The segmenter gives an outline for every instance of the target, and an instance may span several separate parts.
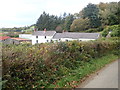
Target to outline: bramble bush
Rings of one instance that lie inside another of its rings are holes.
[[[84,62],[89,62],[91,59],[101,57],[107,53],[108,53],[114,50],[115,51],[117,51],[120,47],[120,43],[119,38],[110,38],[107,40],[101,40],[85,42],[73,41],[68,42],[48,43],[33,45],[34,46],[28,45],[3,45],[2,52],[2,56],[3,68],[2,66],[3,71],[2,80],[7,82],[3,85],[4,90],[5,89],[14,89],[12,88],[18,89],[22,88],[26,89],[37,88],[45,88],[49,87],[50,84],[52,84],[56,85],[56,82],[64,77],[69,74],[71,74],[71,70],[74,70],[79,67],[83,67],[84,63],[83,65]]]
[[[109,31],[113,31],[110,33],[111,37],[120,37],[120,25],[111,25],[113,26],[109,26],[104,29],[102,33],[102,36],[105,37],[108,35]]]

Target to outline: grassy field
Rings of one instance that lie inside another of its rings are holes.
[[[28,29],[22,31],[26,32],[32,32],[34,30],[34,26],[33,26]]]

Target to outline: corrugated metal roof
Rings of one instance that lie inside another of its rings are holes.
[[[66,32],[62,33],[56,33],[53,38],[54,39],[67,38],[77,39],[81,38],[86,39],[97,39],[98,38],[100,34],[98,33],[85,33],[71,32]]]
[[[35,32],[31,35],[42,36],[52,36],[57,32],[55,31],[37,31]]]
[[[22,41],[20,40],[25,41],[30,40],[28,39],[17,38],[10,38],[15,40],[19,40]]]
[[[10,38],[9,36],[0,36],[0,40],[4,40]]]

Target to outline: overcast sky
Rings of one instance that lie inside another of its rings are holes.
[[[36,22],[39,17],[43,12],[44,10],[47,14],[48,12],[50,15],[54,14],[52,15],[57,15],[59,16],[63,14],[64,12],[74,14],[74,13],[78,13],[80,11],[89,3],[98,4],[100,2],[117,2],[120,0],[0,0],[0,28],[5,27],[15,27],[28,26],[36,23]]]

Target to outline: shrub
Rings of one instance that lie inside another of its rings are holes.
[[[93,32],[97,32],[97,29],[89,29],[85,31],[88,32],[90,33]]]
[[[49,43],[33,45],[34,46],[28,45],[4,45],[2,49],[3,55],[2,53],[3,65],[3,75],[2,80],[6,82],[3,86],[4,89],[11,89],[13,88],[18,89],[22,88],[27,89],[36,88],[40,88],[49,87],[50,84],[54,84],[59,80],[66,76],[67,74],[71,74],[71,70],[74,70],[79,67],[82,66],[84,62],[89,62],[92,60],[91,59],[100,57],[107,53],[111,52],[113,50],[118,50],[120,45],[119,38],[111,38],[107,40],[103,40],[84,42],[75,41],[67,42]]]
[[[120,37],[120,25],[112,25],[114,26],[109,26],[104,29],[102,33],[102,36],[105,37],[108,35],[109,31],[112,31],[110,35],[112,36],[110,37]]]
[[[105,37],[108,35],[109,31],[106,29],[104,29],[102,33],[102,36]]]

